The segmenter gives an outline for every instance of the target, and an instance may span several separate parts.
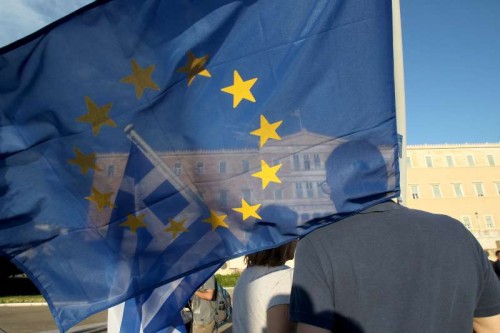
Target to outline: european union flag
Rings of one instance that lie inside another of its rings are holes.
[[[393,68],[391,0],[306,1],[290,0],[110,0],[98,1],[24,39],[0,50],[0,230],[0,252],[25,271],[43,293],[62,332],[94,313],[135,297],[141,308],[152,297],[154,288],[165,286],[174,294],[163,303],[173,315],[162,324],[149,316],[143,332],[153,332],[174,323],[184,301],[223,261],[262,249],[277,246],[398,194],[397,138],[396,131]]]

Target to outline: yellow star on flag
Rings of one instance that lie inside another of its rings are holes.
[[[256,211],[260,208],[261,204],[253,205],[249,205],[244,198],[240,201],[242,202],[242,206],[239,208],[233,208],[233,210],[242,214],[243,221],[249,218],[250,217],[254,217],[258,219],[262,219],[261,218]]]
[[[271,167],[263,160],[261,160],[261,166],[262,170],[259,172],[252,174],[252,176],[257,178],[261,178],[262,182],[262,188],[265,189],[269,183],[270,182],[281,183],[281,181],[276,175],[276,174],[280,168],[281,168],[282,164],[279,164],[275,166]]]
[[[281,138],[276,132],[277,128],[281,125],[283,121],[278,121],[271,124],[270,124],[263,114],[260,117],[260,128],[250,133],[250,134],[261,137],[260,138],[260,147],[263,147],[265,143],[266,143],[268,139],[272,139],[281,140]]]
[[[167,232],[171,232],[173,238],[176,238],[179,233],[185,232],[189,231],[183,225],[186,220],[185,219],[178,222],[177,222],[173,219],[169,218],[169,224],[167,228],[165,228],[166,233]]]
[[[156,90],[160,90],[157,84],[153,81],[151,77],[153,72],[155,68],[155,65],[151,65],[148,67],[143,68],[138,65],[134,58],[131,62],[132,74],[122,79],[120,82],[134,85],[135,88],[136,98],[139,99],[142,97],[144,90],[148,88]]]
[[[114,192],[102,193],[99,191],[94,187],[92,187],[92,194],[89,196],[84,198],[92,202],[96,203],[98,210],[101,211],[106,207],[115,207],[111,202],[111,197],[113,193]]]
[[[145,228],[146,226],[144,219],[146,215],[147,214],[141,214],[137,216],[136,216],[132,214],[128,214],[127,219],[126,221],[119,225],[125,227],[129,227],[134,234],[138,228]]]
[[[85,99],[87,107],[88,113],[78,118],[77,117],[77,121],[90,123],[92,126],[92,130],[95,137],[99,133],[101,126],[106,125],[113,127],[117,127],[116,123],[110,118],[109,119],[108,113],[112,106],[112,103],[109,103],[99,108],[90,98],[91,97],[86,96]]]
[[[192,51],[188,51],[187,55],[188,59],[188,63],[184,66],[178,69],[177,72],[183,73],[187,73],[188,77],[188,87],[192,82],[197,74],[206,77],[211,77],[211,75],[207,69],[204,68],[208,59],[208,54],[200,58],[197,58]]]
[[[68,163],[72,164],[77,165],[79,166],[83,175],[86,175],[89,169],[92,169],[98,171],[99,171],[103,170],[99,168],[95,163],[96,155],[95,153],[85,154],[80,151],[76,146],[74,149],[75,155],[76,155],[74,159],[73,159],[68,160]]]
[[[212,227],[212,230],[214,230],[218,227],[223,227],[228,228],[228,225],[227,225],[224,220],[228,216],[223,214],[219,215],[214,211],[212,210],[210,210],[210,217],[208,218],[203,220],[203,222],[210,223]]]
[[[256,82],[258,78],[254,78],[244,81],[236,70],[234,72],[234,81],[233,85],[222,88],[221,91],[228,93],[233,95],[233,108],[236,108],[243,99],[245,99],[252,102],[256,101],[253,95],[250,90]]]

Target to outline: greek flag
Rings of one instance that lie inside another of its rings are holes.
[[[115,202],[115,206],[108,230],[108,243],[120,243],[122,253],[128,253],[131,259],[128,265],[122,265],[116,272],[114,285],[118,290],[124,281],[133,280],[142,275],[158,274],[148,269],[152,262],[147,256],[152,251],[179,253],[176,247],[175,240],[180,232],[186,231],[189,226],[199,218],[197,213],[200,208],[199,200],[191,190],[185,186],[129,125],[127,131],[132,143],[128,161]],[[157,288],[149,291],[109,309],[108,316],[108,332],[127,333],[157,332],[164,333],[185,331],[180,311],[187,303],[194,290],[216,271],[220,265],[216,265],[180,278]],[[189,216],[189,220],[179,229],[172,228],[172,221]],[[203,249],[202,253],[209,254],[213,244],[193,244],[193,248]],[[172,216],[170,225],[163,222],[162,216]],[[172,237],[161,242],[157,240],[170,232]],[[155,205],[159,201],[163,201],[162,205]],[[203,235],[199,234],[201,241]]]

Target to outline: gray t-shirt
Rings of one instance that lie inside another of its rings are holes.
[[[205,324],[209,323],[214,320],[215,312],[215,306],[214,301],[210,301],[206,300],[200,298],[193,294],[191,306],[193,314],[193,322],[196,324]],[[198,290],[214,290],[214,296],[215,298],[216,287],[215,276],[211,276]]]
[[[290,304],[292,320],[313,325],[337,332],[356,332],[383,333],[400,332],[411,333],[472,332],[472,318],[500,314],[500,284],[480,245],[468,230],[459,222],[447,216],[437,215],[405,208],[392,202],[387,202],[375,206],[358,214],[315,231],[299,242],[296,255],[294,277]]]

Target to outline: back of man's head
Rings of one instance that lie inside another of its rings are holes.
[[[349,141],[340,145],[332,151],[326,162],[326,181],[330,188],[330,197],[335,206],[338,211],[349,212],[358,211],[367,204],[378,201],[390,196],[387,188],[388,176],[386,163],[379,149],[367,141]]]

